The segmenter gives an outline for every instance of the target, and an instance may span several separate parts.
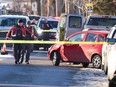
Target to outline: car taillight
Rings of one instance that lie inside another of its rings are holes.
[[[55,35],[54,33],[53,38],[56,39],[56,34]]]

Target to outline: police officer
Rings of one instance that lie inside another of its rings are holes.
[[[26,28],[25,26],[26,30],[26,35],[25,40],[32,40],[36,39],[36,33],[35,29],[33,29],[32,25],[31,27],[31,22],[29,20],[26,24]],[[31,44],[24,44],[26,45],[22,48],[26,51],[22,54],[22,58],[20,62],[21,63],[23,63],[24,57],[24,53],[26,53],[26,57],[25,62],[27,64],[29,64],[30,56],[31,52],[33,48],[33,45]]]
[[[45,17],[44,22],[42,25],[42,29],[45,30],[50,30],[51,26],[48,22],[46,18]],[[43,39],[45,41],[49,41],[50,35],[50,33],[48,32],[43,32],[42,40]],[[49,46],[50,45],[45,44],[44,47],[45,50],[47,50]]]
[[[31,25],[37,25],[36,22],[35,18],[34,20],[33,18]]]
[[[50,30],[50,26],[51,27],[46,18],[45,17],[44,22],[42,25],[42,29],[45,30]],[[43,32],[43,40],[47,40],[48,42],[49,38],[49,32]]]
[[[12,37],[12,39],[17,40],[23,40],[26,35],[26,30],[24,26],[23,25],[23,20],[21,19],[19,19],[17,25],[15,25],[12,27],[11,28],[8,32],[6,36],[6,40],[7,39],[10,37]],[[21,49],[24,47],[22,46],[24,45],[20,44],[17,43],[13,45],[13,51],[15,60],[15,64],[19,64],[20,57],[21,53],[21,51],[25,51]]]

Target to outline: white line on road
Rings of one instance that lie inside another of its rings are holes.
[[[11,86],[20,87],[18,86],[22,87],[20,86],[25,87],[64,87],[62,86],[56,86],[52,85],[54,86],[49,85],[51,86],[43,85],[29,85],[17,84],[0,84],[0,87],[3,86],[7,87]]]
[[[13,55],[9,54],[7,55],[0,55],[0,61],[7,60],[5,59],[9,60],[7,59],[13,59]]]

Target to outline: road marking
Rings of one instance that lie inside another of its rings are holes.
[[[21,86],[26,87],[65,87],[63,86],[53,86],[49,85],[51,86],[43,85],[32,85],[20,84],[9,84],[5,83],[7,84],[0,84],[0,86],[5,86],[6,87],[13,86],[17,87]]]
[[[9,54],[7,55],[0,55],[0,61],[6,60],[10,59],[10,60],[14,58],[13,55]]]

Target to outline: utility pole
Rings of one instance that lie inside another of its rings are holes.
[[[58,2],[60,0],[56,0],[56,16],[59,16],[58,12],[59,14],[58,9],[58,5],[59,7]]]
[[[40,1],[41,5],[41,16],[45,16],[45,1],[43,0]]]
[[[56,16],[60,16],[63,8],[64,6],[64,1],[62,0],[56,0]],[[69,0],[65,0],[67,1]]]
[[[40,1],[42,0],[38,0],[37,3],[38,3],[37,6],[38,4],[37,10],[38,8],[38,15],[41,15],[41,2]]]
[[[55,12],[56,10],[55,15],[58,16],[58,0],[56,0],[56,8]]]
[[[69,14],[69,1],[67,0],[65,0],[65,14]]]
[[[47,0],[47,7],[48,5],[47,9],[48,13],[47,11],[47,16],[50,16],[50,0]]]

